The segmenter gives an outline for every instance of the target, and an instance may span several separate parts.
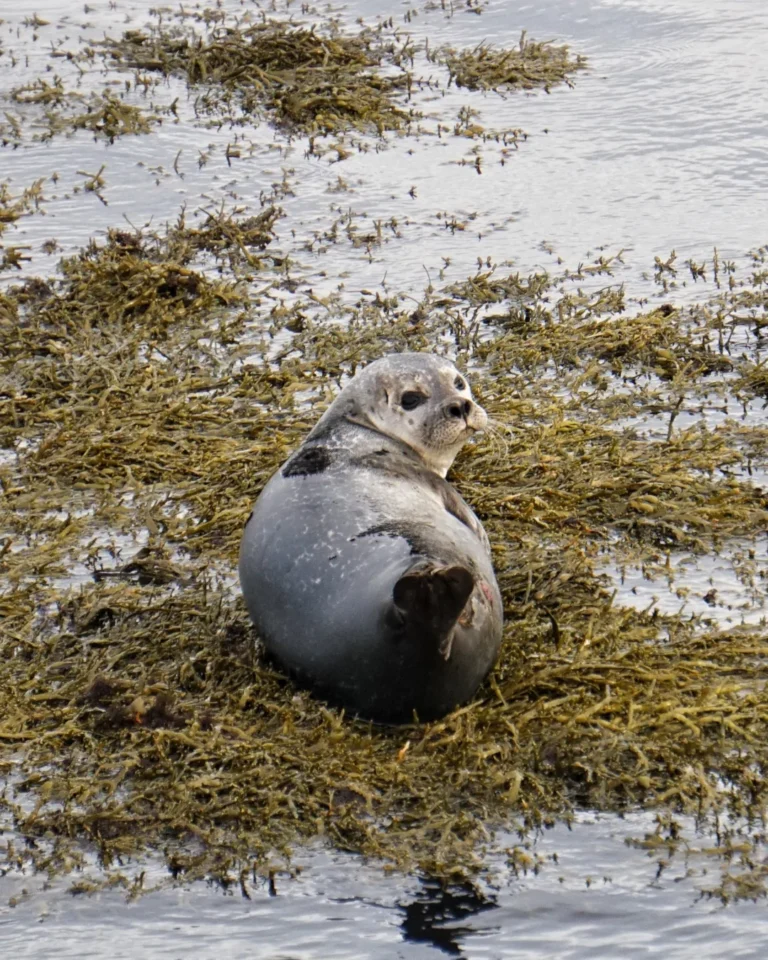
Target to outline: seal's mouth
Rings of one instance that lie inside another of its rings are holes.
[[[488,418],[486,412],[480,407],[475,405],[466,419],[466,430],[470,433],[482,432],[486,426]]]

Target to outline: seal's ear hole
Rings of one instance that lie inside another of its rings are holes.
[[[389,394],[388,392],[385,388],[383,392],[384,392],[385,401],[389,406]]]

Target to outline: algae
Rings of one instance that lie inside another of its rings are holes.
[[[452,129],[440,123],[432,130],[418,107],[419,95],[443,88],[445,79],[432,76],[435,63],[448,69],[447,83],[473,90],[549,89],[559,83],[571,84],[570,75],[587,64],[582,56],[571,57],[566,47],[530,41],[523,32],[517,48],[499,50],[484,45],[462,52],[446,46],[433,51],[395,28],[391,17],[374,28],[363,27],[356,33],[342,34],[335,19],[322,19],[309,7],[301,8],[310,25],[265,17],[257,21],[251,12],[229,20],[221,11],[154,8],[150,27],[68,49],[53,43],[49,56],[77,73],[75,82],[79,87],[84,76],[95,76],[97,62],[103,61],[105,72],[120,71],[125,81],[86,95],[72,88],[55,72],[11,89],[8,99],[15,112],[4,110],[5,123],[0,124],[0,144],[17,148],[28,139],[27,125],[39,141],[85,129],[112,142],[120,136],[149,133],[156,124],[177,120],[178,96],[162,107],[140,103],[169,77],[181,77],[187,84],[199,122],[214,125],[249,126],[266,119],[287,136],[308,135],[311,153],[321,156],[335,150],[340,160],[350,155],[349,145],[363,152],[370,148],[364,140],[350,141],[352,133],[384,135],[387,131],[441,136]],[[463,138],[500,143],[502,165],[526,137],[522,130],[486,130],[476,119],[466,123],[461,113],[452,133]],[[482,171],[478,149],[462,163]],[[325,136],[337,139],[330,147],[317,141]],[[428,75],[419,74],[418,65],[428,66]],[[236,146],[227,158],[240,156]]]
[[[9,98],[17,110],[16,116],[5,110],[6,126],[0,129],[4,145],[19,146],[25,139],[25,124],[33,131],[32,139],[45,142],[60,134],[71,136],[79,130],[89,131],[97,138],[102,137],[112,144],[118,137],[150,133],[154,125],[162,122],[163,118],[156,110],[147,111],[138,106],[124,102],[128,90],[107,88],[97,93],[93,91],[87,96],[77,91],[67,89],[61,77],[55,75],[49,79],[42,77],[10,91]]]
[[[0,799],[29,845],[6,850],[6,859],[58,873],[83,865],[83,839],[95,846],[110,882],[125,882],[121,860],[150,846],[162,852],[173,877],[207,876],[235,885],[317,835],[338,847],[450,880],[482,869],[494,829],[516,824],[522,837],[583,805],[614,810],[642,805],[712,817],[727,812],[758,820],[763,816],[768,638],[763,627],[722,628],[701,618],[619,606],[599,568],[604,557],[662,566],[669,550],[718,551],[765,530],[768,495],[737,467],[765,461],[765,430],[735,421],[641,436],[630,423],[653,407],[671,414],[715,391],[744,390],[757,359],[742,335],[737,350],[721,349],[715,330],[734,338],[749,330],[740,303],[762,310],[765,290],[748,278],[694,308],[654,309],[622,317],[619,287],[582,292],[583,279],[611,273],[612,261],[599,259],[572,273],[498,276],[486,269],[458,285],[426,293],[418,309],[399,295],[351,304],[297,297],[290,309],[255,292],[237,275],[241,269],[276,269],[264,289],[296,289],[289,267],[270,251],[280,211],[268,205],[254,217],[217,211],[192,224],[184,216],[158,233],[116,231],[62,263],[58,277],[6,289],[0,323],[0,445],[9,453],[0,469],[0,508],[3,635],[0,641],[1,742],[12,779]],[[397,349],[451,349],[475,368],[473,383],[497,426],[458,461],[453,478],[487,525],[505,603],[507,626],[500,663],[476,700],[437,723],[384,729],[349,718],[296,689],[263,659],[231,577],[241,528],[259,488],[312,424],[343,378],[377,355]],[[744,560],[744,578],[764,575],[758,564]]]
[[[0,238],[9,225],[15,224],[22,217],[28,215],[38,209],[43,199],[43,179],[39,179],[17,195],[11,194],[8,181],[0,181]]]
[[[398,130],[408,123],[412,115],[397,103],[412,82],[409,74],[401,68],[391,76],[374,71],[385,60],[402,63],[405,54],[393,43],[385,44],[368,30],[352,37],[303,27],[272,19],[254,25],[233,27],[215,26],[205,38],[192,30],[127,31],[120,40],[106,40],[104,49],[120,68],[183,76],[191,87],[200,89],[195,103],[198,115],[235,119],[237,114],[251,118],[266,114],[276,124],[290,132],[332,134],[351,129]]]
[[[523,30],[517,48],[498,49],[483,43],[470,50],[459,51],[450,47],[439,48],[432,55],[432,59],[447,66],[452,84],[472,90],[491,90],[503,92],[541,88],[548,92],[560,82],[572,86],[571,74],[586,67],[586,59],[579,55],[571,58],[567,45],[556,46],[550,43],[529,40]]]
[[[715,252],[710,264],[657,257],[654,276],[666,302],[637,306],[614,279],[621,253],[553,273],[506,273],[481,257],[476,274],[437,290],[430,282],[418,304],[392,285],[350,297],[315,294],[278,242],[281,212],[276,189],[257,212],[216,208],[156,230],[120,229],[62,261],[55,277],[27,279],[0,292],[0,770],[5,777],[0,803],[25,845],[4,844],[0,865],[59,873],[80,869],[95,848],[104,871],[101,881],[78,880],[72,892],[87,893],[107,882],[141,893],[127,857],[155,848],[173,878],[208,877],[245,891],[248,877],[270,877],[292,848],[319,836],[332,845],[449,881],[483,871],[502,831],[516,830],[522,846],[505,851],[511,868],[526,869],[526,839],[581,806],[619,811],[640,805],[659,810],[659,835],[641,840],[651,848],[679,843],[673,815],[684,811],[715,827],[723,859],[761,842],[766,801],[766,629],[687,612],[619,604],[605,567],[639,567],[649,577],[674,578],[674,556],[729,555],[748,595],[762,598],[767,569],[752,547],[768,521],[768,495],[758,480],[766,464],[768,433],[757,415],[765,397],[766,249],[755,250],[746,278]],[[492,541],[508,621],[500,663],[475,700],[439,722],[387,729],[360,722],[297,690],[264,659],[233,581],[241,527],[261,486],[306,433],[347,376],[380,354],[403,349],[449,351],[467,368],[493,429],[458,460],[452,478],[479,514]],[[102,53],[146,91],[171,74],[187,79],[199,114],[215,123],[270,118],[282,129],[311,135],[340,135],[326,150],[348,156],[344,130],[409,129],[413,44],[377,31],[350,36],[273,21],[228,28],[220,10],[178,17],[71,55],[78,67]],[[523,39],[518,51],[441,52],[454,83],[472,89],[547,89],[584,65],[563,49]],[[19,107],[77,116],[95,136],[120,136],[142,121],[127,105],[79,100],[53,77],[18,90]],[[331,228],[306,241],[309,250],[345,241],[368,256],[403,227],[394,218],[359,227],[356,214],[340,211]],[[743,862],[709,892],[724,899],[762,894],[765,873]],[[42,181],[16,196],[0,185],[0,233],[42,203]],[[712,277],[717,288],[689,307],[675,297],[684,268],[697,283]],[[467,107],[452,132],[475,141],[489,138]],[[461,234],[472,220],[445,213],[444,228]],[[24,248],[4,247],[4,266],[19,266]],[[104,185],[103,169],[81,174],[95,193]],[[740,817],[751,826],[747,842],[732,824]],[[721,609],[714,584],[702,600]],[[523,134],[498,134],[512,150]],[[21,121],[7,116],[11,143]]]

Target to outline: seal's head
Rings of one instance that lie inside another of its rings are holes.
[[[403,353],[386,356],[369,364],[348,383],[318,423],[310,438],[340,420],[355,423],[401,441],[416,451],[431,470],[444,477],[459,450],[472,434],[484,428],[487,421],[486,413],[472,398],[467,380],[448,359],[429,353]]]

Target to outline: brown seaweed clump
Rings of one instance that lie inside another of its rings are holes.
[[[496,49],[484,43],[470,50],[458,51],[450,47],[439,48],[431,57],[446,66],[449,71],[450,79],[456,86],[474,90],[492,90],[503,93],[513,90],[530,90],[541,88],[548,92],[552,87],[562,83],[572,86],[571,75],[586,66],[586,58],[580,55],[572,57],[567,46],[529,40],[523,30],[517,48]]]
[[[740,409],[764,395],[759,354],[766,297],[759,252],[752,277],[731,282],[691,309],[668,303],[630,315],[618,286],[595,287],[612,262],[602,259],[573,273],[499,276],[489,269],[413,304],[397,295],[352,305],[301,297],[284,261],[267,285],[296,295],[285,303],[254,293],[239,269],[269,271],[281,260],[271,250],[279,212],[267,205],[254,218],[218,213],[192,225],[182,219],[157,234],[117,231],[63,262],[58,277],[8,288],[0,301],[0,704],[0,770],[6,778],[0,806],[27,845],[5,849],[7,861],[59,873],[83,864],[83,840],[94,846],[109,877],[120,875],[124,858],[152,847],[166,858],[171,877],[208,876],[232,884],[314,838],[407,869],[419,868],[446,879],[482,870],[498,828],[535,831],[583,806],[612,810],[646,806],[668,818],[683,810],[705,822],[726,813],[751,821],[749,843],[757,842],[768,799],[768,641],[764,623],[723,626],[712,617],[619,603],[605,571],[632,567],[672,582],[676,557],[731,556],[746,598],[764,593],[766,568],[752,545],[768,522],[768,493],[751,477],[766,461],[768,435],[761,421],[707,416],[729,401]],[[438,722],[388,729],[357,721],[296,689],[262,657],[232,578],[241,528],[258,490],[318,416],[343,377],[385,351],[448,349],[467,365],[497,428],[458,461],[453,478],[483,519],[493,546],[508,623],[500,662],[476,700]],[[720,840],[731,849],[740,828],[720,822]]]
[[[154,112],[148,112],[124,101],[125,93],[119,94],[109,89],[92,93],[87,97],[76,91],[67,90],[61,78],[55,75],[51,80],[41,78],[10,91],[10,101],[24,110],[24,120],[7,112],[6,117],[9,127],[7,142],[22,143],[25,124],[35,131],[33,138],[43,141],[49,140],[60,134],[71,135],[80,130],[90,131],[96,137],[103,137],[110,143],[123,136],[149,134],[155,124],[162,122],[162,118]]]
[[[247,26],[213,28],[205,38],[191,30],[159,28],[151,32],[127,31],[120,40],[106,41],[105,48],[114,63],[123,68],[183,76],[199,92],[195,107],[201,115],[234,119],[233,110],[248,118],[266,113],[275,124],[290,131],[312,134],[331,134],[351,129],[384,131],[400,129],[410,121],[410,114],[398,104],[411,79],[403,69],[386,76],[375,71],[385,59],[397,57],[394,45],[387,47],[369,31],[351,37],[298,26],[274,19]]]
[[[10,192],[8,181],[0,181],[0,238],[9,225],[16,223],[20,218],[32,212],[39,207],[43,194],[43,179],[39,179],[30,186],[24,189],[21,194],[15,195]]]
[[[11,193],[7,182],[0,180],[0,272],[10,268],[21,269],[24,262],[31,259],[28,253],[29,247],[8,245],[2,242],[2,237],[9,225],[13,225],[20,219],[38,210],[43,199],[43,190],[44,178],[40,178],[20,193],[15,195]],[[9,317],[14,315],[15,307],[0,291],[0,320],[6,313]]]

